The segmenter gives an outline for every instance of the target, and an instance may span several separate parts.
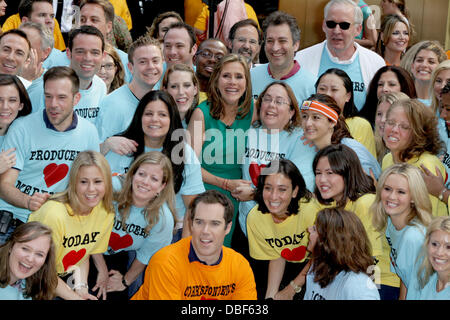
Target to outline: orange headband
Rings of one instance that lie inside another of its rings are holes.
[[[300,109],[303,111],[310,110],[318,112],[322,114],[336,123],[338,119],[338,113],[334,110],[328,106],[320,102],[314,100],[310,101],[306,100],[307,101],[304,101]]]

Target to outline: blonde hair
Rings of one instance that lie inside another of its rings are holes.
[[[440,72],[445,70],[449,70],[450,68],[450,60],[444,60],[434,69],[431,78],[431,84],[429,89],[430,91],[431,103],[431,107],[435,114],[439,109],[439,102],[434,90],[434,85],[437,77]]]
[[[410,47],[402,58],[400,64],[400,66],[407,70],[410,74],[413,79],[415,79],[411,71],[411,67],[418,53],[423,50],[429,50],[435,53],[438,59],[439,64],[443,61],[447,60],[447,56],[444,50],[439,42],[435,40],[425,40],[415,44],[411,47]]]
[[[419,268],[417,276],[418,276],[419,284],[422,290],[428,282],[430,277],[436,272],[433,268],[429,260],[428,251],[428,247],[431,237],[432,233],[439,230],[450,234],[450,217],[438,217],[434,218],[427,229],[425,240],[420,253],[418,257],[418,261],[423,260]],[[447,281],[450,281],[450,277]]]
[[[148,223],[144,231],[148,234],[154,225],[158,224],[159,218],[159,210],[166,201],[175,221],[175,225],[177,221],[177,217],[175,203],[175,197],[172,166],[170,159],[159,151],[151,151],[140,155],[132,164],[127,173],[121,191],[115,194],[116,201],[118,202],[117,207],[122,220],[122,224],[125,228],[125,223],[129,216],[133,200],[132,195],[133,194],[132,185],[133,177],[142,164],[150,164],[159,165],[163,172],[163,179],[162,183],[165,183],[165,186],[160,193],[154,199],[149,201],[147,205],[141,210]]]
[[[432,217],[432,205],[428,193],[423,191],[428,189],[427,188],[423,179],[420,169],[407,163],[399,163],[401,164],[396,164],[383,171],[378,181],[376,191],[376,197],[370,209],[373,215],[373,224],[376,230],[383,233],[387,224],[388,215],[385,211],[381,198],[381,193],[388,177],[393,174],[397,174],[403,176],[408,182],[409,193],[411,197],[412,204],[410,212],[407,217],[407,225],[421,224],[426,227],[430,224]]]
[[[379,132],[376,126],[374,132],[375,143],[377,158],[378,162],[381,163],[383,158],[389,151],[385,144],[381,133]],[[376,107],[377,111],[380,104],[386,102],[391,105],[395,102],[404,99],[409,99],[408,95],[402,92],[390,92],[380,96]]]
[[[81,168],[85,166],[94,166],[98,168],[102,175],[105,188],[105,194],[102,200],[102,207],[109,213],[114,214],[113,199],[113,191],[111,174],[111,170],[108,162],[102,154],[96,151],[88,150],[90,151],[84,151],[79,153],[73,162],[70,170],[68,186],[65,191],[55,194],[49,199],[69,204],[73,211],[73,215],[81,214],[81,203],[76,191],[77,179],[78,174]]]

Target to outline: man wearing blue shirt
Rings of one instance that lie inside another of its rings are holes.
[[[264,49],[269,63],[256,66],[250,69],[251,75],[253,96],[254,94],[255,100],[263,90],[271,83],[276,80],[280,80],[289,84],[293,90],[299,104],[315,92],[314,86],[316,79],[304,66],[305,62],[301,64],[294,59],[295,53],[299,48],[300,44],[300,30],[294,17],[281,11],[276,11],[268,16],[265,20],[263,27],[265,42]]]
[[[0,176],[0,210],[8,211],[13,213],[14,221],[6,234],[0,237],[0,244],[4,242],[13,231],[17,225],[27,222],[30,212],[37,210],[48,198],[51,193],[64,191],[68,181],[68,174],[73,161],[79,152],[87,150],[99,151],[99,139],[95,126],[88,121],[76,115],[74,107],[80,99],[79,86],[79,80],[75,72],[67,67],[53,67],[44,74],[45,109],[36,112],[16,120],[10,127],[3,143],[4,148],[16,148],[16,164]]]

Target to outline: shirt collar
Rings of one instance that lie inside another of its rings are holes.
[[[208,265],[207,263],[201,260],[200,260],[195,251],[192,244],[192,239],[190,242],[190,247],[188,257],[190,263],[198,261],[196,262],[198,262],[205,265]],[[218,260],[216,263],[209,265],[211,266],[217,265],[220,264],[221,261],[223,256],[223,251],[222,249]]]
[[[331,54],[331,52],[328,47],[327,43],[325,43],[325,47],[327,52],[330,59],[333,63],[342,64],[352,64],[356,58],[359,51],[358,45],[355,41],[354,45],[355,51],[350,59],[346,60],[338,60],[340,59],[336,57]]]
[[[43,119],[46,126],[46,128],[59,132],[53,125],[48,118],[45,107],[43,110]],[[73,117],[72,122],[69,127],[65,130],[63,131],[66,132],[72,130],[76,128],[78,123],[78,117],[76,113],[74,111],[73,113]]]
[[[285,80],[291,77],[297,73],[300,69],[300,65],[297,60],[294,60],[294,64],[292,68],[289,72],[289,73],[284,76],[279,79],[281,80]],[[270,64],[268,64],[268,71],[269,75],[273,78],[272,74],[270,70]]]

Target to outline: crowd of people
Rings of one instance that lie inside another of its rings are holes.
[[[361,0],[329,0],[323,10],[324,41],[300,50],[300,30],[296,19],[288,13],[276,10],[259,22],[252,7],[241,0],[222,0],[215,15],[220,27],[208,28],[209,9],[204,3],[195,25],[187,24],[179,13],[170,11],[159,14],[141,35],[130,37],[131,22],[125,0],[79,0],[79,20],[67,27],[67,19],[58,21],[53,0],[20,0],[18,13],[7,18],[0,35],[0,300],[266,300],[450,300],[450,69],[450,60],[440,42],[431,39],[412,43],[414,31],[404,0],[381,0],[383,17],[378,31],[370,8]],[[6,0],[0,1],[0,15],[5,15]],[[262,52],[268,62],[259,63]]]

